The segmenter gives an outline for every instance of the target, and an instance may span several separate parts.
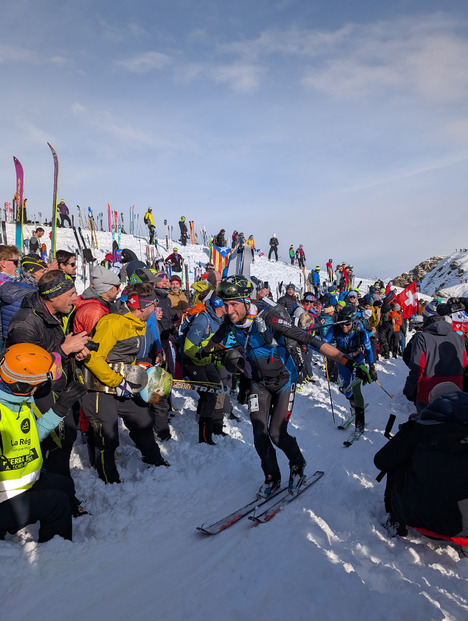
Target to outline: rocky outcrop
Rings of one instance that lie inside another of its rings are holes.
[[[437,268],[437,265],[443,260],[444,256],[436,256],[422,262],[408,272],[398,276],[393,279],[393,285],[400,287],[406,287],[407,285],[415,280],[422,280],[426,274]],[[460,270],[458,263],[453,269],[456,270],[456,269]],[[453,261],[453,265],[457,263],[457,261]]]

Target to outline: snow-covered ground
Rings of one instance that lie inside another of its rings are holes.
[[[347,434],[335,427],[348,416],[346,401],[333,384],[331,388],[336,421],[332,419],[327,383],[320,359],[315,384],[309,384],[297,395],[290,427],[302,449],[310,471],[325,470],[325,476],[269,523],[255,527],[246,519],[213,538],[196,533],[196,526],[220,516],[253,498],[262,478],[246,407],[234,405],[241,422],[225,421],[229,437],[217,438],[215,447],[198,444],[195,393],[175,390],[174,406],[178,409],[171,421],[173,439],[161,445],[162,452],[171,464],[170,468],[145,467],[123,426],[117,463],[123,484],[105,486],[88,466],[86,447],[77,442],[73,456],[72,471],[80,497],[91,514],[74,521],[74,543],[57,539],[38,546],[28,529],[0,544],[1,620],[36,619],[96,620],[163,619],[170,621],[321,620],[417,620],[468,619],[468,559],[461,559],[453,548],[436,544],[417,536],[390,539],[382,525],[386,517],[383,505],[384,482],[377,484],[373,456],[386,443],[383,433],[390,412],[397,415],[397,424],[405,421],[413,409],[401,393],[407,370],[400,359],[376,364],[380,382],[395,397],[391,400],[376,383],[364,388],[368,432],[349,449],[342,447]],[[264,257],[256,260],[253,273],[274,284],[278,281],[300,282],[297,268],[267,261]],[[188,261],[207,260],[202,247],[179,247]],[[144,241],[140,253],[139,240],[123,236],[122,245],[144,255]],[[61,230],[58,247],[74,248],[73,235]],[[285,479],[288,472],[287,459],[278,454]],[[110,246],[110,234],[100,233],[100,243]]]

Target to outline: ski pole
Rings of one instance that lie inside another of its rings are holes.
[[[375,380],[377,385],[392,399],[394,398],[394,395],[389,393],[377,380]]]
[[[326,374],[328,385],[329,395],[331,406],[332,416],[333,422],[335,425],[335,419],[333,403],[332,398],[330,381],[328,367],[327,359],[325,356],[325,366]]]

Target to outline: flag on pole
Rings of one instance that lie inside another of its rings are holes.
[[[395,296],[395,300],[401,307],[403,312],[402,315],[403,318],[409,318],[418,311],[418,304],[417,281],[415,280],[409,285],[399,294]]]
[[[222,247],[214,245],[211,246],[212,252],[211,262],[214,264],[215,270],[221,274],[223,274],[223,270],[229,265],[229,260],[232,253],[232,249],[227,247]]]
[[[466,312],[461,311],[457,313],[452,314],[452,324],[453,330],[458,331],[465,333],[468,332],[468,316]]]

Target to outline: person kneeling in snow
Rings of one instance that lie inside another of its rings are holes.
[[[38,388],[61,375],[60,356],[52,355],[39,346],[29,343],[20,343],[11,346],[3,352],[0,361],[0,539],[4,539],[7,531],[12,535],[24,527],[39,521],[39,542],[46,542],[56,535],[72,540],[72,513],[74,509],[74,487],[71,478],[42,470],[43,460],[40,442],[52,432],[67,414],[71,405],[86,393],[86,389],[78,382],[71,382],[60,394],[52,407],[36,420],[33,394]]]
[[[444,539],[468,548],[468,394],[464,393],[452,382],[444,382],[437,385],[429,395],[430,403],[421,411],[419,419],[409,421],[401,426],[399,431],[374,457],[375,466],[388,475],[385,494],[385,507],[389,515],[387,526],[392,528],[393,534],[406,535],[408,526],[429,537]]]

